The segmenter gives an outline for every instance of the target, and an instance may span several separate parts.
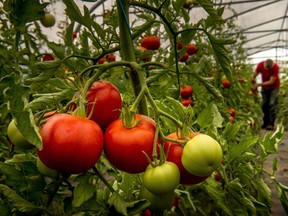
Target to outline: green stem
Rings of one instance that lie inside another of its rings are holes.
[[[120,40],[120,49],[122,57],[125,61],[134,62],[136,62],[136,59],[134,51],[133,40],[129,25],[129,11],[130,1],[128,0],[117,0],[117,6],[119,22]],[[137,97],[140,93],[142,89],[140,82],[139,74],[136,69],[131,69],[130,72],[129,76],[131,81],[135,97],[136,96]],[[138,107],[140,113],[145,114],[143,115],[148,115],[148,109],[146,99],[143,97]]]
[[[107,181],[98,170],[96,167],[93,167],[93,171],[94,171],[97,177],[99,177],[99,178],[108,188],[112,193],[116,192],[114,188],[108,183],[110,182],[107,182]]]

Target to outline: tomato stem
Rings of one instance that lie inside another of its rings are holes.
[[[97,177],[99,177],[99,178],[107,187],[112,193],[116,192],[116,191],[109,183],[102,175],[95,166],[92,168]]]

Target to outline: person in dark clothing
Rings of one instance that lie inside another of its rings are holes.
[[[279,71],[279,67],[277,63],[270,59],[267,59],[267,60],[260,62],[257,66],[253,75],[253,81],[260,72],[262,79],[262,83],[255,83],[254,86],[256,88],[260,86],[262,87],[261,93],[262,97],[262,110],[264,115],[263,118],[263,122],[262,129],[273,130],[274,126],[276,117],[276,111],[278,99],[279,90],[280,84]]]

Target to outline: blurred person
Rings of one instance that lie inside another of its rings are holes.
[[[276,117],[276,111],[278,99],[280,83],[279,72],[279,67],[277,63],[270,59],[265,60],[259,63],[258,64],[253,75],[252,82],[254,79],[254,87],[256,88],[260,86],[261,86],[262,104],[263,119],[263,123],[262,128],[268,130],[273,130],[274,128],[275,121]],[[260,73],[261,73],[262,82],[260,83],[256,83],[255,80],[256,76]]]

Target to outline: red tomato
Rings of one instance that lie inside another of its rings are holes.
[[[111,123],[106,130],[104,136],[104,151],[107,158],[112,165],[118,169],[130,173],[139,173],[144,172],[149,164],[149,162],[145,156],[143,151],[151,158],[152,153],[153,149],[153,145],[155,129],[155,125],[152,119],[143,115],[137,114],[136,119],[137,123],[140,119],[141,120],[135,127],[131,128],[127,128],[122,124],[122,120],[119,119]],[[151,120],[146,120],[148,118]]]
[[[53,55],[49,54],[45,54],[43,57],[43,61],[53,61],[54,59]]]
[[[186,99],[187,99],[192,96],[193,92],[193,90],[191,86],[187,85],[183,87],[180,89],[180,92],[181,98]]]
[[[183,48],[183,44],[180,40],[178,43],[177,41],[177,50],[181,50]]]
[[[223,79],[222,82],[222,86],[225,88],[230,88],[230,84],[229,80],[225,79]]]
[[[91,117],[91,120],[95,121],[102,128],[107,128],[110,123],[119,118],[120,114],[121,114],[122,102],[121,96],[119,90],[111,83],[107,81],[103,80],[95,82],[90,86],[90,87],[87,93],[87,100],[89,101],[88,106],[88,115],[93,111],[93,113]]]
[[[182,105],[186,107],[191,106],[193,106],[193,101],[190,99],[184,99],[186,100],[182,100],[181,103]]]
[[[161,45],[160,42],[160,38],[157,36],[147,36],[143,38],[142,38],[141,42],[141,46],[149,50],[155,50],[159,49],[160,45]]]
[[[55,114],[45,123],[40,132],[42,139],[42,143],[43,149],[41,150],[37,149],[37,153],[40,159],[45,165],[51,169],[57,170],[64,173],[75,174],[84,172],[93,167],[100,157],[103,149],[103,134],[101,128],[93,121],[81,118],[80,117],[67,114]]]
[[[229,120],[232,124],[236,121],[235,120],[233,116],[229,116]]]
[[[106,55],[106,58],[108,62],[115,62],[116,60],[116,56],[112,53],[110,53]]]
[[[106,60],[106,59],[107,58],[103,57],[102,58],[98,60],[98,64],[102,64],[107,61]]]
[[[197,51],[197,46],[196,45],[191,43],[192,44],[189,44],[185,46],[186,50],[186,52],[190,55],[194,55]]]
[[[236,114],[236,113],[235,109],[231,107],[230,109],[229,107],[229,114],[234,117]]]
[[[73,40],[74,39],[77,38],[77,32],[73,32],[72,35]]]
[[[201,182],[208,178],[210,176],[197,176],[190,173],[185,169],[181,161],[182,151],[183,153],[183,148],[180,144],[172,142],[167,141],[165,142],[164,143],[164,150],[166,153],[169,147],[169,151],[169,152],[167,156],[167,161],[173,162],[174,163],[178,166],[180,173],[180,184],[186,184],[184,185],[192,184],[196,184]],[[167,136],[169,138],[181,141],[185,141],[184,140],[178,137],[176,133],[176,132],[173,133]],[[197,132],[190,136],[191,139],[195,136],[201,133]]]
[[[189,55],[186,51],[185,54],[181,57],[179,56],[178,58],[180,62],[186,62],[188,60],[189,56]]]

